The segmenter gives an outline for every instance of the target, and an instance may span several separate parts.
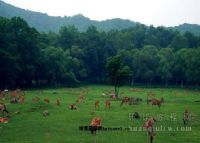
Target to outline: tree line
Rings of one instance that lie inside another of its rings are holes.
[[[134,84],[138,83],[142,84],[177,85],[198,85],[200,82],[200,37],[188,32],[181,34],[177,31],[173,31],[164,27],[159,27],[147,26],[139,24],[131,28],[120,30],[111,30],[107,32],[98,31],[96,27],[91,26],[84,32],[80,32],[72,25],[62,27],[58,33],[51,32],[43,33],[38,32],[36,29],[29,26],[26,21],[19,17],[14,17],[10,19],[0,17],[0,88],[20,87],[45,86],[75,86],[84,83],[109,83],[108,73],[106,66],[108,59],[115,56],[119,56],[122,60],[124,65],[130,68],[131,72],[131,78],[127,80],[127,84]]]

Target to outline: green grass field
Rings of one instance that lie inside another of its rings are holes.
[[[7,107],[10,112],[10,118],[7,124],[0,123],[0,143],[94,143],[92,142],[101,143],[147,143],[147,135],[145,131],[132,131],[124,130],[124,128],[131,127],[140,127],[143,125],[146,116],[151,115],[155,117],[157,121],[155,126],[160,127],[166,127],[166,131],[156,131],[156,135],[153,143],[200,143],[200,102],[194,102],[200,99],[200,92],[193,90],[162,88],[143,88],[137,91],[129,91],[130,87],[123,87],[119,90],[126,96],[140,97],[144,100],[138,105],[124,105],[120,108],[120,101],[111,101],[111,109],[105,109],[104,102],[107,98],[101,96],[102,91],[112,90],[114,88],[110,86],[89,86],[87,87],[76,88],[70,89],[70,88],[35,90],[29,90],[25,91],[25,103],[12,104],[7,101],[0,101],[3,102],[7,102]],[[102,126],[114,128],[115,127],[122,127],[123,131],[99,131],[95,136],[91,135],[89,131],[80,131],[79,126],[89,125],[91,120],[95,116],[101,117],[102,121]],[[146,104],[146,97],[148,92],[154,92],[157,98],[164,97],[165,102],[160,108]],[[73,111],[68,109],[69,104],[75,103],[76,98],[80,95],[81,91],[86,89],[88,91],[85,96],[86,98],[84,102],[78,105],[78,109]],[[188,108],[192,116],[188,127],[192,127],[190,131],[184,131],[185,127],[184,127],[182,119],[185,108]],[[140,114],[141,118],[137,120],[130,120],[129,113],[137,112]],[[100,100],[100,108],[95,111],[94,108],[94,103],[96,100]],[[32,98],[36,97],[37,95],[41,100],[37,103],[32,103]],[[50,115],[45,118],[42,114],[44,110],[49,110]],[[56,99],[60,99],[61,103],[60,107],[55,105]],[[49,98],[50,103],[44,103],[43,98]],[[20,111],[20,114],[14,114],[15,111]],[[169,131],[167,127],[171,127],[173,131]]]

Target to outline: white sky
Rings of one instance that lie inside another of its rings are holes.
[[[162,26],[160,25],[168,26],[172,26],[184,23],[200,24],[200,0],[2,0],[18,7],[34,11],[45,13],[52,16],[70,16],[78,14],[82,14],[87,17],[93,20],[102,20],[116,18],[120,18],[127,19],[149,25],[152,24],[155,26]]]

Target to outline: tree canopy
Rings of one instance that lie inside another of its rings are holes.
[[[0,17],[0,88],[17,87],[48,86],[58,86],[62,85],[69,86],[75,86],[82,83],[109,83],[110,78],[112,82],[117,76],[117,80],[123,79],[122,75],[131,72],[131,76],[126,81],[132,81],[131,83],[137,83],[148,85],[151,84],[170,85],[199,85],[200,81],[200,37],[188,32],[182,34],[163,27],[149,27],[139,24],[131,28],[120,30],[111,30],[106,32],[98,31],[95,26],[91,26],[84,32],[79,32],[75,26],[65,26],[60,29],[58,33],[51,32],[41,33],[28,25],[26,21],[18,17],[14,17],[10,19]]]

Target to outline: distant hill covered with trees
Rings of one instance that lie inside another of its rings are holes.
[[[49,31],[58,32],[61,26],[68,25],[73,25],[78,28],[79,31],[86,31],[86,30],[89,26],[93,25],[99,29],[97,30],[107,31],[113,29],[118,29],[118,30],[134,26],[136,23],[129,20],[115,19],[108,20],[99,22],[100,21],[90,20],[89,18],[85,17],[82,15],[77,15],[70,17],[62,17],[48,16],[47,14],[21,9],[6,3],[0,0],[0,16],[4,17],[9,18],[16,16],[22,17],[24,19],[28,22],[30,26],[34,27],[39,31],[47,32]]]
[[[98,21],[92,20],[80,14],[81,15],[77,15],[70,17],[58,17],[48,16],[47,14],[21,9],[6,3],[0,0],[0,16],[8,18],[11,18],[15,16],[21,17],[26,20],[31,27],[35,27],[38,31],[42,32],[46,32],[50,31],[54,32],[58,32],[61,27],[67,25],[74,25],[81,32],[86,31],[88,27],[92,25],[96,27],[97,27],[98,30],[103,31],[108,31],[112,29],[120,30],[128,28],[133,27],[137,24],[139,24],[138,22],[134,22],[129,20],[119,19],[119,18],[102,21]],[[186,23],[181,25],[173,27],[168,27],[173,30],[177,30],[183,34],[187,31],[188,31],[196,35],[200,35],[200,25],[190,24],[186,24]]]

